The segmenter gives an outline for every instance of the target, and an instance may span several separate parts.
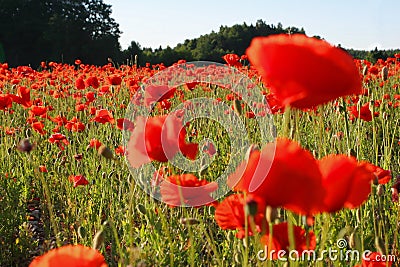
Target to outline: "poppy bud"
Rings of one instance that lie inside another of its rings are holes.
[[[18,143],[17,148],[19,151],[28,153],[32,151],[34,149],[34,145],[30,142],[29,138],[24,138],[26,139],[21,140],[19,144]]]
[[[278,216],[278,213],[276,208],[272,208],[271,206],[267,206],[266,211],[266,217],[267,221],[271,223],[275,221],[275,220]]]
[[[382,184],[379,184],[377,187],[376,191],[376,195],[378,196],[382,196],[384,193],[384,189]]]
[[[364,66],[362,73],[364,77],[365,76],[368,74],[368,66]]]
[[[257,212],[258,206],[257,202],[254,200],[251,200],[247,201],[245,208],[246,213],[251,216],[255,216]]]
[[[235,111],[239,116],[243,114],[242,113],[241,101],[237,99],[235,99],[233,103],[233,106]]]
[[[383,81],[386,81],[388,78],[388,69],[385,65],[382,69],[381,73],[381,77]]]
[[[192,225],[199,224],[199,221],[197,219],[193,218],[180,218],[180,223],[186,225]]]
[[[95,235],[93,239],[93,243],[92,248],[97,249],[95,250],[100,250],[101,247],[104,243],[104,234],[103,230],[99,230],[101,231],[98,231]]]
[[[98,149],[98,154],[106,158],[107,159],[114,159],[114,156],[112,152],[108,147],[103,144],[104,145],[101,145]]]

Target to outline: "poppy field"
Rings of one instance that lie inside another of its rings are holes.
[[[400,54],[373,62],[351,58],[346,52],[323,41],[297,34],[254,38],[245,55],[226,54],[223,58],[226,64],[180,61],[167,68],[164,64],[140,66],[134,64],[94,66],[77,59],[73,65],[44,61],[38,70],[27,66],[9,67],[7,63],[0,64],[0,155],[3,159],[0,164],[0,266],[111,266],[399,266],[400,248]]]

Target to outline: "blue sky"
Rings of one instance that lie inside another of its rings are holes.
[[[243,23],[254,24],[258,19],[262,19],[268,24],[282,23],[283,27],[294,26],[299,28],[303,27],[308,35],[318,35],[335,45],[340,44],[346,48],[365,49],[369,50],[377,47],[381,49],[400,48],[400,0],[305,0],[299,1],[291,0],[257,0],[253,1],[235,0],[204,0],[200,1],[184,0],[167,0],[163,1],[149,0],[136,1],[132,0],[103,0],[103,2],[112,5],[112,17],[119,23],[122,34],[120,40],[122,48],[126,49],[132,40],[137,41],[143,47],[157,48],[161,45],[164,49],[168,45],[172,47],[186,39],[192,39],[219,29],[221,25],[230,26]]]

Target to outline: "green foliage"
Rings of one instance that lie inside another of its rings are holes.
[[[26,65],[30,64],[36,67],[43,60],[72,63],[77,57],[86,62],[90,62],[94,64],[105,64],[108,57],[115,57],[119,55],[120,47],[118,40],[120,33],[117,24],[111,16],[111,6],[103,3],[102,0],[86,0],[82,1],[74,0],[3,0],[0,4],[0,40],[3,44],[7,63],[14,65]]]

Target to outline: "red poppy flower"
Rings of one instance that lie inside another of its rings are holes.
[[[33,115],[34,116],[41,116],[45,114],[46,114],[47,110],[47,107],[43,106],[32,106],[30,110],[29,109],[29,113]]]
[[[5,110],[12,107],[12,101],[13,103],[12,97],[8,94],[0,94],[0,110]]]
[[[102,144],[100,141],[94,138],[90,140],[89,147],[91,148],[95,148],[97,150]]]
[[[354,63],[352,58],[344,50],[332,46],[325,41],[299,34],[289,35],[281,34],[264,37],[257,37],[253,39],[250,46],[246,52],[250,62],[257,70],[263,78],[264,82],[270,86],[271,91],[284,106],[289,105],[298,108],[310,108],[330,101],[342,96],[361,93],[361,81],[358,69]]]
[[[18,99],[16,102],[20,104],[26,108],[30,107],[32,104],[30,96],[30,89],[24,86],[19,86],[17,90],[17,95]]]
[[[44,130],[44,123],[40,121],[36,121],[31,124],[32,129],[39,133],[39,134],[43,135],[47,132],[45,131]]]
[[[47,166],[41,165],[39,167],[39,171],[43,173],[47,173],[48,171],[46,167]]]
[[[130,120],[123,118],[119,118],[121,119],[117,119],[117,128],[121,130],[125,130],[132,131],[134,128],[134,124]]]
[[[66,138],[66,136],[60,133],[53,133],[48,140],[50,143],[57,144],[57,145],[61,150],[65,150],[64,145],[68,145],[69,143],[69,142]]]
[[[154,103],[156,102],[160,102],[166,99],[168,99],[174,96],[176,89],[177,88],[171,88],[166,85],[150,85],[145,88],[144,101],[146,105],[146,106],[150,106]]]
[[[370,109],[370,104],[368,103],[363,104],[358,111],[357,106],[355,106],[355,105],[348,108],[351,113],[352,116],[356,118],[359,118],[367,122],[372,121],[372,113]],[[374,115],[375,117],[379,115],[379,113],[374,113]]]
[[[79,78],[77,79],[76,79],[75,83],[75,87],[80,90],[82,90],[86,88],[85,84],[85,80],[84,82],[83,78]]]
[[[228,179],[228,185],[235,190],[253,194],[264,200],[267,205],[274,207],[283,206],[298,213],[305,214],[312,214],[320,210],[325,191],[322,187],[321,174],[318,169],[318,164],[310,152],[300,147],[298,143],[287,139],[280,138],[274,143],[269,143],[260,151],[256,150],[251,152],[248,161],[241,163],[234,173]]]
[[[89,183],[85,177],[86,176],[80,175],[70,175],[69,177],[69,181],[72,182],[73,182],[73,186],[76,187],[82,185],[82,186],[86,185],[90,184]]]
[[[54,249],[49,251],[43,255],[36,258],[30,263],[29,267],[51,267],[55,266],[60,267],[76,267],[80,266],[101,267],[108,267],[102,254],[93,248],[85,247],[81,245],[67,245],[62,247]]]
[[[81,132],[85,130],[86,126],[82,122],[81,123],[77,117],[75,117],[73,118],[65,124],[65,128],[69,130],[70,131],[77,132]]]
[[[242,67],[242,64],[239,62],[240,58],[238,55],[234,54],[227,54],[223,56],[223,58],[228,65],[234,67],[238,67],[238,68]]]
[[[115,120],[114,119],[112,115],[109,110],[103,109],[99,109],[101,110],[96,110],[96,112],[95,117],[91,120],[97,122],[104,124],[108,122],[112,124],[113,124]]]
[[[323,202],[325,207],[324,207],[323,211],[330,212],[334,212],[344,208],[355,208],[361,205],[368,197],[371,191],[371,182],[374,177],[372,171],[368,168],[368,164],[359,164],[354,158],[343,155],[331,155],[324,158],[319,161],[319,166],[323,179],[323,187],[325,188],[326,194]]]
[[[93,92],[87,92],[85,96],[87,100],[86,104],[87,103],[89,103],[94,101],[95,99],[95,93]]]
[[[176,113],[172,113],[169,115],[147,118],[141,117],[137,117],[134,129],[127,145],[127,158],[132,167],[136,168],[153,160],[156,160],[162,162],[167,162],[169,158],[173,158],[178,151],[181,150],[183,154],[191,159],[195,159],[198,149],[198,144],[189,144],[185,142],[186,131],[182,124],[182,118],[178,118]]]
[[[288,231],[288,224],[285,222],[273,226],[273,230],[272,235],[268,233],[261,238],[261,242],[265,245],[265,256],[269,259],[275,260],[279,257],[290,256],[287,254],[290,250],[289,238]],[[297,255],[301,256],[303,251],[312,250],[316,249],[316,239],[315,234],[311,231],[307,233],[304,229],[298,226],[293,226],[295,246],[294,250],[297,251]],[[287,252],[282,256],[283,252],[278,256],[278,251],[283,251]],[[294,257],[293,252],[291,252],[291,256]]]
[[[111,85],[120,85],[122,81],[122,78],[118,75],[112,75],[106,78],[108,79],[108,80]]]
[[[381,253],[377,252],[370,252],[372,253],[368,253],[368,255],[363,255],[362,264],[360,265],[356,265],[353,267],[391,267],[393,263],[393,259],[389,259],[387,256],[383,256]]]
[[[100,85],[98,80],[97,77],[93,76],[92,76],[88,78],[85,82],[86,87],[91,86],[95,89],[97,89]]]
[[[215,182],[209,182],[205,180],[200,180],[195,176],[191,174],[183,174],[181,175],[175,175],[167,177],[160,185],[160,190],[162,201],[171,207],[182,206],[200,207],[201,206],[213,203],[215,200],[209,194],[218,189],[218,184]]]
[[[370,163],[368,163],[368,166],[375,176],[375,180],[380,184],[386,184],[392,179],[392,175],[390,170],[385,170],[380,167]]]
[[[265,218],[265,210],[266,208],[262,201],[255,199],[248,195],[246,200],[243,194],[234,194],[227,197],[220,203],[218,205],[215,211],[215,219],[220,228],[224,230],[228,229],[233,230],[239,230],[236,234],[236,238],[244,238],[246,233],[245,232],[246,217],[245,216],[245,208],[248,202],[255,201],[257,208],[256,214],[254,216],[255,230],[260,233],[264,226],[262,225]],[[253,235],[252,229],[248,216],[248,235]]]
[[[115,153],[118,155],[125,155],[125,148],[122,146],[117,146],[119,147],[115,148]]]

